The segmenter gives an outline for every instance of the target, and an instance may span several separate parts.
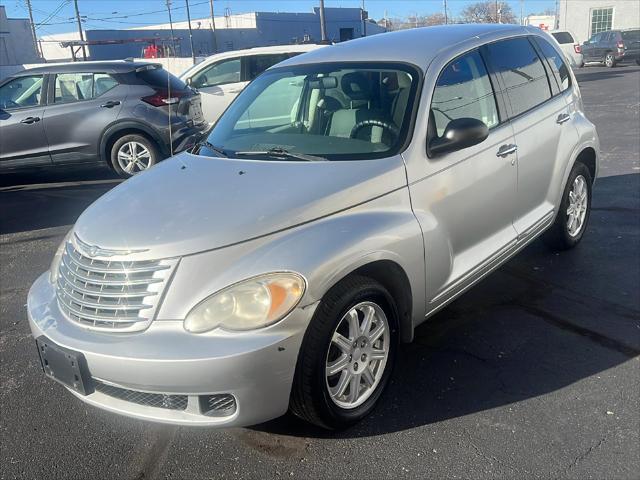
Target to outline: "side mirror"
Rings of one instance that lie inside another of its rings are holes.
[[[440,154],[460,150],[480,143],[486,139],[489,134],[489,130],[486,124],[479,120],[472,118],[458,118],[450,121],[446,127],[443,136],[431,139],[428,144],[428,150],[430,154]]]

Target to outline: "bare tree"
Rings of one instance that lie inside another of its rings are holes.
[[[487,0],[475,3],[467,6],[461,13],[461,20],[465,23],[518,23],[510,5],[506,2],[502,1],[497,2],[492,0]],[[496,11],[496,3],[498,7],[498,11]]]

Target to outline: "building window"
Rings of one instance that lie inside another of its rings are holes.
[[[614,9],[612,6],[607,8],[596,8],[591,10],[591,35],[604,31],[611,30],[612,26],[613,13]]]

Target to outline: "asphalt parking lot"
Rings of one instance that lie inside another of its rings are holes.
[[[118,182],[108,171],[92,171],[19,174],[0,179],[0,474],[1,478],[140,479],[163,478],[427,478],[638,478],[640,464],[640,69],[634,65],[611,69],[588,67],[578,73],[588,117],[597,125],[602,147],[601,169],[594,193],[592,217],[583,242],[575,251],[552,254],[538,241],[418,330],[416,342],[403,347],[393,380],[375,414],[351,430],[331,435],[287,416],[253,428],[223,430],[166,427],[114,416],[85,405],[41,373],[24,308],[28,287],[48,265],[63,235],[86,206]]]

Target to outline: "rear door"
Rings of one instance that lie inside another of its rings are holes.
[[[519,37],[490,44],[487,48],[491,65],[500,75],[503,90],[506,94],[517,150],[517,195],[515,203],[514,226],[520,240],[534,234],[553,219],[556,197],[553,187],[571,155],[571,150],[577,141],[577,132],[572,123],[566,96],[570,95],[571,78],[563,56],[545,39],[538,37]]]
[[[248,81],[243,79],[242,64],[242,57],[233,57],[218,61],[205,67],[196,73],[190,78],[192,87],[196,88],[201,95],[201,103],[203,116],[208,123],[215,123],[219,117],[238,94],[247,85]]]
[[[42,120],[44,111],[45,83],[46,79],[44,75],[26,75],[8,80],[0,86],[0,168],[7,168],[31,165],[47,165],[51,163]]]
[[[49,150],[54,163],[97,161],[99,157],[99,147],[102,134],[107,127],[118,118],[119,113],[126,98],[127,87],[119,83],[115,75],[105,73],[84,72],[80,73],[61,73],[51,76],[47,106],[45,107],[43,125],[49,144]]]
[[[582,51],[583,55],[584,61],[595,61],[595,52],[597,48],[597,43],[603,34],[599,33],[591,36],[589,40],[586,41],[583,45]]]

